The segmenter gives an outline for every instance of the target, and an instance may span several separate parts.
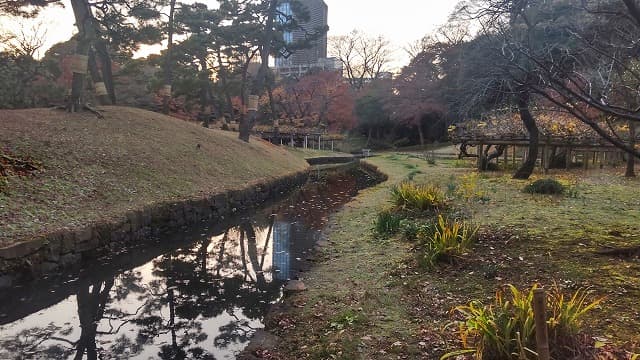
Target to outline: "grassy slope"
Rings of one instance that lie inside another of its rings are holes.
[[[240,188],[254,182],[279,176],[306,168],[305,160],[255,138],[248,144],[236,140],[237,134],[205,129],[196,125],[155,113],[137,109],[120,107],[104,107],[105,119],[100,120],[88,113],[71,114],[61,111],[42,109],[12,111],[0,110],[0,146],[20,156],[30,156],[42,163],[46,171],[34,177],[22,178],[11,177],[7,192],[0,194],[0,246],[63,227],[72,227],[107,218],[116,218],[128,209],[140,208],[153,203],[186,199],[234,188]]]
[[[579,286],[592,286],[594,297],[607,296],[605,303],[588,315],[585,324],[594,335],[607,338],[637,352],[640,340],[637,327],[640,310],[640,265],[636,258],[619,259],[594,253],[605,246],[640,246],[639,180],[623,180],[619,176],[601,172],[555,175],[563,181],[574,184],[573,197],[553,197],[525,194],[520,191],[525,182],[511,180],[508,175],[468,176],[472,170],[459,161],[438,161],[436,166],[430,166],[424,160],[404,155],[384,155],[370,160],[390,175],[390,181],[366,191],[335,216],[328,234],[331,243],[314,269],[305,277],[309,292],[288,298],[282,313],[275,312],[270,324],[284,340],[279,350],[287,358],[389,359],[397,357],[437,359],[446,351],[460,346],[452,329],[444,331],[445,325],[452,321],[449,311],[454,306],[473,300],[489,301],[500,287],[510,282],[524,288],[536,281],[548,286],[555,280],[562,286],[573,289]],[[448,187],[466,188],[468,194],[482,195],[484,201],[457,196],[453,201],[456,207],[482,225],[484,237],[471,254],[457,265],[443,265],[431,271],[417,266],[411,244],[398,239],[377,241],[370,228],[376,212],[388,205],[390,185],[412,173],[418,183],[438,183],[444,190]]]

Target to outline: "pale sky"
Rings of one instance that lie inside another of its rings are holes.
[[[398,67],[408,63],[408,57],[402,49],[408,44],[420,39],[425,35],[433,31],[445,22],[459,0],[397,0],[393,1],[371,0],[325,0],[329,9],[329,36],[346,34],[356,29],[372,36],[382,35],[389,39],[396,50],[394,54],[395,61],[393,66]],[[64,1],[68,5],[64,8],[49,8],[43,11],[41,21],[46,29],[47,39],[47,48],[58,42],[67,40],[75,30],[73,15],[68,0]],[[7,19],[1,18],[1,26],[7,26]],[[23,25],[29,21],[20,20]]]

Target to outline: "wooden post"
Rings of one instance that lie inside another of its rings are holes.
[[[480,143],[477,148],[477,156],[478,154],[477,163],[477,167],[479,171],[482,171],[482,160],[484,149],[484,144]]]
[[[544,155],[545,153],[544,162],[545,162],[544,167],[544,173],[547,174],[549,173],[549,168],[550,170],[551,163],[553,156],[553,152],[549,146],[545,146]]]
[[[512,162],[515,169],[516,166],[517,149],[517,145],[514,145],[513,149],[512,158]]]
[[[321,135],[319,135],[318,140],[318,150],[321,150]]]
[[[585,151],[583,151],[582,155],[583,161],[583,165],[585,170],[587,170],[589,167],[589,156],[587,152]]]
[[[566,169],[570,169],[572,162],[572,151],[571,147],[567,147],[566,149],[565,168]]]
[[[546,319],[546,291],[543,289],[535,289],[533,302],[536,336],[536,341],[538,357],[539,360],[550,360],[550,352],[548,338],[548,331]]]

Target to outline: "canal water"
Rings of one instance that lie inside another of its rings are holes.
[[[357,168],[332,174],[325,173],[280,201],[249,215],[230,219],[221,224],[206,224],[163,236],[138,249],[124,249],[120,253],[86,263],[81,270],[2,291],[0,295],[0,359],[233,359],[246,345],[255,331],[263,327],[262,321],[269,306],[282,297],[282,286],[288,279],[297,278],[309,265],[312,250],[331,214],[346,203],[362,189],[377,183],[375,179]]]

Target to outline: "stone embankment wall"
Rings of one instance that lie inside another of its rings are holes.
[[[84,228],[71,230],[65,229],[49,235],[0,249],[0,288],[7,287],[22,279],[37,278],[47,274],[55,273],[78,264],[84,259],[92,257],[96,252],[120,249],[124,246],[140,243],[153,235],[205,221],[216,221],[261,205],[267,201],[278,197],[305,183],[308,177],[308,171],[303,171],[284,177],[238,190],[233,190],[203,198],[174,203],[160,204],[143,209],[127,212],[120,221],[90,225]]]

